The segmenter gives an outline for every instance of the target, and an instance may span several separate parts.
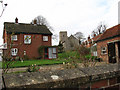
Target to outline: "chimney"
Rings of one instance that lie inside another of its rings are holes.
[[[94,38],[96,35],[97,34],[94,34]]]
[[[18,18],[16,16],[15,23],[18,23]]]
[[[88,36],[88,39],[90,39],[90,36]]]
[[[37,24],[37,20],[35,18],[34,20],[34,25],[36,25]]]

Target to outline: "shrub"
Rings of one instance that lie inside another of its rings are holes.
[[[33,72],[41,70],[40,69],[40,67],[35,64],[33,65],[32,63],[32,65],[28,67],[27,71],[29,72]]]

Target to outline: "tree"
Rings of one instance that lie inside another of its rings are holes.
[[[81,44],[81,40],[85,37],[84,36],[82,32],[76,32],[78,33],[74,34],[74,38],[75,37],[79,40],[79,44]]]
[[[93,36],[94,34],[98,35],[104,33],[106,31],[107,25],[102,22],[97,26],[97,28],[92,32]]]
[[[47,26],[47,27],[51,32],[55,32],[54,31],[53,27],[51,27],[47,20],[46,21],[46,17],[45,19],[42,15],[40,15],[36,17],[32,20],[32,22],[30,23],[39,25],[43,25]],[[57,34],[53,34],[52,39],[57,41],[57,36],[58,38]]]
[[[0,17],[2,17],[4,10],[5,12],[6,6],[9,4],[5,3],[5,5],[2,0],[0,2],[2,5],[2,13],[1,11]]]

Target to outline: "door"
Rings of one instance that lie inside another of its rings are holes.
[[[109,63],[116,63],[116,54],[115,47],[115,43],[109,43],[108,46],[108,53]]]
[[[47,59],[48,59],[48,48],[45,48],[44,58]]]

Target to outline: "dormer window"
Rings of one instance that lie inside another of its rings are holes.
[[[12,41],[17,41],[17,35],[12,35],[11,38]]]
[[[24,35],[24,44],[31,44],[31,35]]]
[[[48,36],[43,36],[43,41],[48,41]]]

